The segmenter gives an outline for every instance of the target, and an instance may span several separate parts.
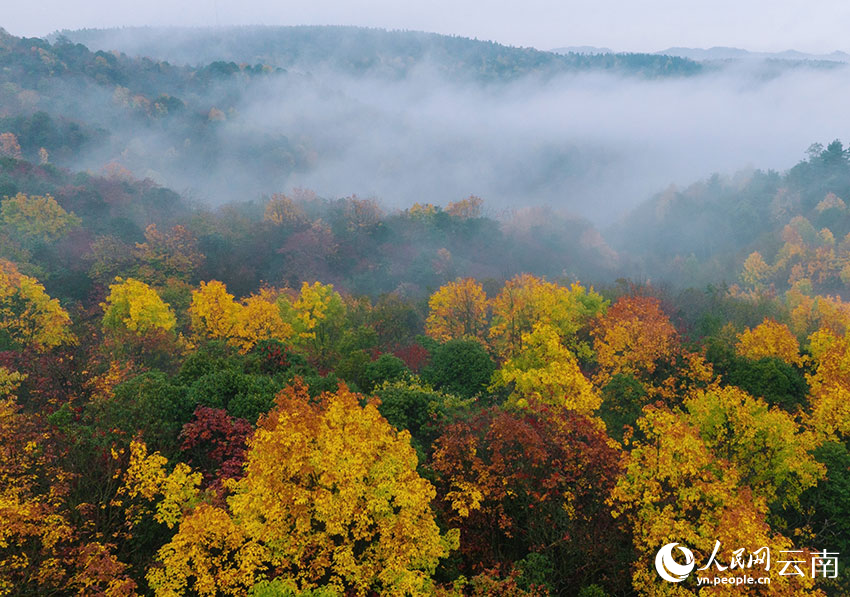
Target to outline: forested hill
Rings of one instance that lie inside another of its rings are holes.
[[[527,48],[516,48],[488,41],[413,31],[392,31],[354,27],[322,26],[270,27],[253,26],[218,28],[139,28],[66,30],[58,34],[96,50],[118,50],[131,55],[146,56],[177,63],[202,64],[218,61],[269,64],[277,67],[309,70],[328,67],[355,75],[367,73],[400,76],[425,63],[446,75],[489,81],[504,81],[531,74],[551,75],[566,72],[595,70],[637,74],[649,77],[690,75],[700,73],[702,66],[686,58],[642,54],[583,55],[574,53],[564,55]]]
[[[731,177],[713,176],[682,189],[671,187],[642,204],[606,233],[613,247],[634,260],[630,266],[635,273],[697,286],[724,281],[756,288],[771,286],[782,291],[804,280],[819,292],[846,296],[850,272],[850,214],[846,202],[850,195],[850,149],[837,139],[826,146],[816,143],[809,148],[807,158],[786,172],[762,171],[741,172]],[[741,278],[736,275],[743,263],[747,266]]]

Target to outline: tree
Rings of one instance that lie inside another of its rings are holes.
[[[764,500],[767,504],[787,508],[798,505],[800,494],[808,488],[814,486],[823,475],[823,468],[811,454],[818,444],[815,437],[801,429],[791,415],[777,408],[769,408],[765,402],[735,387],[716,387],[692,393],[685,401],[689,423],[695,426],[707,448],[720,457],[734,463],[740,473],[740,483],[751,489],[754,497]]]
[[[484,392],[489,384],[496,365],[480,342],[474,340],[456,339],[447,342],[437,347],[432,351],[430,363],[423,372],[423,378],[437,389],[466,398],[470,398]]]
[[[757,251],[750,254],[745,261],[743,265],[743,270],[740,278],[747,287],[756,290],[760,290],[764,288],[764,284],[770,272],[770,267],[764,260],[761,254]]]
[[[444,342],[449,340],[467,338],[477,338],[483,340],[485,336],[488,310],[488,301],[481,284],[471,278],[459,279],[444,285],[429,298],[429,315],[426,321],[426,334],[436,340]]]
[[[766,546],[772,554],[802,548],[794,545],[790,539],[772,531],[766,520],[768,509],[766,500],[747,487],[735,463],[714,453],[703,439],[699,430],[682,413],[649,407],[638,423],[644,438],[635,443],[624,460],[625,472],[619,478],[612,493],[614,516],[625,517],[632,527],[634,545],[638,553],[633,566],[632,585],[638,594],[650,596],[673,595],[685,596],[701,594],[692,577],[678,585],[660,582],[656,573],[649,564],[662,545],[677,542],[692,550],[698,565],[707,564],[718,540],[722,549],[717,557],[728,567],[732,551],[741,548],[750,554]],[[770,584],[771,595],[824,595],[813,587],[813,578],[778,576],[773,575]],[[713,593],[732,596],[740,593],[733,584],[714,588]],[[750,570],[741,566],[722,573],[731,577],[746,575]],[[809,557],[804,551],[799,559]]]
[[[241,308],[237,313],[236,324],[232,331],[231,341],[237,345],[244,351],[248,351],[259,342],[270,340],[286,341],[292,338],[294,333],[292,326],[283,320],[277,301],[277,294],[270,290],[264,289],[258,293],[244,299]]]
[[[497,353],[503,357],[508,357],[522,349],[522,335],[531,332],[535,323],[545,323],[557,330],[562,342],[580,358],[588,358],[592,354],[585,338],[579,337],[578,333],[596,316],[606,311],[607,303],[599,294],[576,283],[568,289],[528,274],[521,274],[506,282],[500,293],[492,302],[493,315],[489,336]]]
[[[17,159],[21,159],[22,155],[21,152],[21,148],[17,138],[12,132],[0,133],[0,157],[9,157]]]
[[[458,201],[449,203],[445,211],[452,216],[461,219],[472,219],[481,217],[481,208],[483,204],[483,199],[474,195],[470,195],[469,197]]]
[[[620,533],[605,502],[620,473],[620,453],[608,438],[601,422],[576,412],[537,405],[525,410],[508,412],[493,408],[447,426],[435,445],[431,466],[437,474],[440,502],[449,525],[459,527],[461,532],[462,571],[468,576],[493,568],[507,569],[512,563],[536,554],[549,564],[548,580],[555,588],[555,594],[575,595],[591,579],[617,589],[625,571],[616,563],[618,550],[624,547],[625,536]]]
[[[642,296],[626,296],[621,298],[602,316],[598,317],[591,332],[594,339],[594,347],[599,370],[594,380],[599,386],[604,385],[614,376],[618,374],[632,375],[639,379],[645,380],[651,377],[661,360],[670,358],[679,348],[676,330],[662,310],[657,298]]]
[[[292,326],[295,334],[293,339],[296,344],[305,347],[318,363],[327,364],[337,343],[341,338],[346,312],[345,304],[341,297],[330,284],[324,285],[317,281],[312,284],[303,283],[297,298],[290,302],[283,294],[277,299],[285,322]]]
[[[30,347],[41,351],[74,341],[74,337],[70,330],[71,319],[67,312],[60,306],[58,300],[50,298],[41,284],[35,279],[21,274],[13,263],[0,259],[0,348],[19,348]]]
[[[810,338],[812,357],[816,367],[815,372],[806,376],[810,389],[809,401],[810,405],[809,427],[828,439],[837,439],[844,440],[850,436],[850,401],[846,400],[850,392],[850,378],[847,373],[850,369],[850,338],[846,336],[840,337],[827,327],[813,334]]]
[[[756,360],[766,357],[776,357],[788,364],[800,366],[804,363],[799,351],[799,344],[796,338],[786,326],[769,318],[752,330],[748,329],[738,335],[738,343],[736,347],[737,355]]]
[[[271,289],[263,289],[239,303],[228,293],[224,284],[215,280],[208,282],[201,282],[199,289],[193,291],[190,312],[192,326],[196,334],[212,339],[222,339],[246,352],[260,342],[269,340],[286,341],[292,338],[294,333],[292,325],[283,319],[280,306],[281,297]]]
[[[67,234],[69,230],[80,226],[81,220],[75,214],[66,212],[52,196],[29,196],[19,193],[13,197],[4,199],[0,205],[0,222],[24,239],[30,241],[52,242]]]
[[[495,372],[493,379],[493,387],[508,387],[512,389],[511,400],[521,406],[527,406],[531,400],[540,401],[550,406],[556,406],[588,413],[598,409],[602,398],[580,370],[575,356],[561,344],[558,334],[553,327],[543,323],[536,323],[531,333],[525,333],[522,337],[522,349],[506,361],[502,367]]]
[[[116,276],[115,282],[109,287],[110,292],[101,306],[104,310],[103,325],[104,329],[119,333],[129,333],[140,337],[150,333],[172,332],[176,324],[176,318],[169,305],[162,300],[155,290],[143,282],[131,278],[125,279]]]
[[[164,234],[158,231],[155,224],[150,224],[145,231],[145,243],[136,243],[135,256],[139,263],[138,272],[139,277],[151,284],[162,285],[170,279],[177,279],[186,282],[190,282],[204,261],[205,257],[199,250],[197,240],[193,234],[182,225],[176,225],[168,232]]]
[[[207,282],[201,282],[199,288],[193,291],[190,312],[192,327],[196,334],[212,339],[227,340],[231,338],[238,323],[240,307],[234,300],[234,296],[228,293],[226,287],[222,282],[215,280]]]
[[[294,583],[300,591],[323,585],[364,596],[369,591],[416,594],[426,590],[438,559],[445,557],[456,539],[456,534],[441,535],[429,506],[436,490],[416,473],[417,460],[406,432],[397,432],[382,418],[374,404],[360,405],[361,398],[341,386],[337,392],[323,394],[318,404],[311,402],[304,385],[296,385],[279,394],[276,408],[261,420],[247,450],[244,478],[229,483],[231,492],[225,508],[202,504],[184,517],[177,533],[158,553],[160,565],[149,570],[148,579],[157,596],[179,593],[188,589],[202,595],[242,595],[274,569],[274,578]]]

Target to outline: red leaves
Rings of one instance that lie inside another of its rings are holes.
[[[439,478],[444,510],[451,526],[461,526],[461,550],[474,571],[524,557],[528,551],[551,547],[564,536],[582,537],[581,549],[593,551],[599,538],[612,524],[603,503],[619,473],[619,452],[608,443],[604,428],[595,420],[571,411],[536,407],[521,413],[491,409],[470,420],[449,426],[437,443],[432,465]]]
[[[241,478],[247,438],[254,432],[247,420],[231,417],[225,410],[199,406],[194,411],[194,420],[185,424],[180,434],[182,451],[189,452],[188,461],[203,471],[205,483],[219,487],[226,478]]]

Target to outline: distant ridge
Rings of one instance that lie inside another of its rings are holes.
[[[655,52],[656,55],[664,55],[685,58],[697,61],[729,60],[774,59],[796,61],[819,61],[850,62],[850,54],[845,52],[837,51],[827,54],[814,54],[801,52],[794,50],[787,50],[779,52],[754,52],[739,48],[718,46],[706,49],[700,48],[674,47]]]
[[[690,59],[641,53],[595,53],[554,53],[526,47],[513,47],[489,41],[415,31],[390,30],[345,26],[241,26],[216,28],[145,27],[131,28],[64,30],[51,35],[54,40],[62,37],[97,51],[117,50],[132,56],[144,56],[174,64],[200,65],[218,61],[266,65],[303,71],[330,68],[356,74],[368,72],[392,77],[403,76],[421,63],[450,76],[488,81],[503,81],[534,74],[547,76],[567,72],[600,70],[651,77],[699,75],[703,67]]]
[[[570,53],[587,55],[606,54],[612,54],[616,53],[612,49],[605,47],[585,46],[572,46],[557,48],[550,50],[552,53],[561,54],[570,54]]]

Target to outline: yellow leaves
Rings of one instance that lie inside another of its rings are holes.
[[[189,593],[203,596],[230,595],[245,595],[259,578],[259,574],[268,558],[266,550],[255,542],[248,539],[242,529],[225,510],[206,504],[201,504],[184,518],[172,540],[160,550],[158,556],[161,566],[152,567],[147,574],[147,579],[156,596],[180,596]]]
[[[751,552],[768,545],[773,553],[794,548],[790,540],[772,531],[766,522],[768,493],[756,482],[757,491],[752,493],[743,477],[752,475],[758,471],[745,471],[743,476],[738,465],[747,449],[746,443],[760,434],[749,434],[754,421],[744,421],[750,415],[761,417],[758,401],[742,396],[738,389],[726,389],[718,393],[694,396],[688,407],[695,409],[691,416],[663,409],[646,409],[638,423],[645,436],[625,458],[625,473],[618,481],[611,498],[614,516],[625,516],[633,528],[633,539],[641,561],[650,561],[661,545],[671,542],[680,542],[693,550],[699,563],[707,563],[716,541],[720,541],[726,553],[741,546]],[[641,595],[665,595],[669,585],[660,582],[651,566],[637,566],[633,575],[633,588]],[[782,594],[812,594],[812,579],[774,577],[770,586]],[[722,417],[732,417],[731,433],[737,437],[720,440],[723,429]],[[696,595],[688,586],[679,586],[677,595]],[[724,458],[727,439],[731,439],[731,459]],[[746,570],[727,571],[730,576],[745,574]],[[783,468],[772,467],[772,472],[781,473]],[[757,452],[763,446],[757,445],[749,448]],[[770,417],[779,418],[771,410]],[[767,421],[766,428],[776,421]]]
[[[180,520],[183,510],[196,499],[202,475],[198,473],[192,473],[189,466],[179,462],[171,473],[166,473],[167,459],[157,452],[149,456],[145,443],[133,440],[130,447],[130,462],[126,472],[123,486],[118,491],[118,496],[125,496],[130,500],[141,498],[149,503],[159,496],[163,496],[156,502],[154,519],[172,529]],[[146,513],[144,505],[132,504],[127,509],[129,525],[134,526],[140,522]]]
[[[69,316],[56,299],[51,299],[42,285],[33,278],[21,274],[11,262],[0,259],[0,347],[4,344],[4,337],[14,344],[33,347],[39,350],[46,350],[75,340],[69,329],[71,321]]]
[[[312,404],[303,385],[282,391],[276,408],[262,419],[247,451],[244,478],[229,483],[228,511],[203,505],[185,518],[173,540],[160,551],[161,568],[153,568],[148,576],[158,595],[177,594],[188,588],[206,596],[217,587],[221,594],[241,595],[270,567],[302,589],[316,588],[318,582],[362,595],[371,590],[395,592],[425,588],[438,559],[446,555],[448,537],[441,537],[429,506],[436,490],[416,473],[417,457],[409,442],[409,434],[396,432],[379,414],[374,404],[360,405],[360,398],[342,386],[336,393],[322,395],[319,404]]]
[[[791,311],[790,318],[791,330],[799,337],[804,337],[820,328],[828,328],[842,336],[850,327],[850,304],[842,301],[840,297],[824,296],[812,296],[811,281],[804,279],[794,285],[786,294],[786,304]]]
[[[431,218],[437,214],[439,210],[438,207],[430,203],[421,204],[417,202],[412,205],[407,211],[408,215],[412,218],[421,219]]]
[[[19,192],[15,197],[4,199],[0,205],[0,222],[14,231],[23,238],[37,240],[44,240],[50,242],[62,237],[71,229],[79,226],[82,222],[75,214],[66,212],[52,196],[28,196]]]
[[[240,307],[234,300],[234,296],[228,293],[224,284],[216,280],[208,282],[201,282],[199,289],[192,292],[192,302],[189,310],[193,329],[198,333],[213,339],[226,339],[230,338],[236,325]]]
[[[810,391],[810,399],[811,412],[808,422],[810,427],[823,436],[845,438],[850,436],[850,380],[850,340],[849,336],[840,337],[831,330],[826,328],[817,331],[810,337],[813,359],[817,365],[816,373],[807,375]]]
[[[741,274],[741,279],[748,288],[759,289],[763,287],[765,282],[771,271],[770,267],[765,261],[759,252],[752,252],[743,263],[743,270]]]
[[[777,358],[789,364],[800,366],[804,363],[799,351],[799,343],[788,327],[771,319],[767,318],[753,330],[747,329],[738,336],[738,342],[736,346],[736,351],[739,356],[755,360],[767,357]]]
[[[444,285],[429,298],[429,313],[426,323],[426,335],[443,342],[460,338],[473,338],[484,339],[487,323],[488,301],[481,284],[470,278],[459,279]]]
[[[753,490],[753,495],[770,503],[778,502],[784,506],[796,504],[800,494],[823,477],[825,470],[810,453],[818,446],[814,438],[800,429],[792,416],[777,407],[770,408],[763,400],[752,397],[734,386],[695,392],[686,399],[685,404],[690,416],[688,420],[699,429],[702,439],[710,449],[734,463],[740,473],[742,483]]]
[[[577,332],[593,318],[606,310],[608,304],[593,289],[587,290],[576,282],[569,289],[528,274],[521,274],[506,282],[502,290],[492,301],[493,319],[489,334],[495,351],[505,358],[522,349],[522,335],[532,331],[534,324],[540,322],[548,324],[557,330],[565,344],[578,355],[584,357],[590,356],[590,350],[586,343],[576,337]]]
[[[525,333],[522,337],[523,350],[509,359],[494,375],[494,387],[514,385],[511,399],[519,406],[523,406],[520,401],[527,403],[527,399],[532,397],[547,404],[589,413],[598,408],[601,403],[601,397],[580,371],[575,356],[561,344],[558,334],[553,327],[543,323],[536,323],[531,333]]]
[[[476,485],[462,479],[452,480],[452,489],[447,493],[445,498],[449,503],[454,511],[462,518],[468,517],[471,511],[480,509],[484,494]]]
[[[10,132],[0,133],[0,157],[9,157],[17,159],[21,159],[21,148],[15,134]]]
[[[116,331],[128,331],[138,336],[143,336],[151,332],[170,332],[176,326],[176,318],[169,305],[162,300],[155,290],[143,282],[130,278],[125,280],[117,276],[114,284],[110,285],[110,292],[101,306],[104,310],[103,324],[104,328]]]
[[[42,589],[46,594],[62,582],[64,571],[61,561],[56,557],[73,537],[74,529],[63,514],[63,506],[68,475],[56,467],[40,445],[46,437],[38,428],[32,415],[21,413],[15,401],[8,398],[0,400],[0,506],[0,594],[10,593],[15,588]]]
[[[294,332],[291,325],[283,320],[278,302],[279,296],[268,288],[243,300],[241,304],[236,302],[223,283],[213,280],[208,283],[202,282],[198,290],[193,291],[190,313],[193,328],[198,334],[215,339],[223,339],[245,351],[250,350],[257,342],[270,339],[285,341],[292,337]]]
[[[5,367],[0,366],[0,399],[13,395],[19,387],[21,382],[26,379],[27,376],[16,371],[13,371]]]
[[[662,310],[658,300],[650,297],[628,296],[620,298],[604,316],[597,319],[597,326],[591,331],[594,338],[594,347],[600,370],[594,381],[602,387],[616,374],[626,374],[645,379],[654,373],[659,361],[671,358],[680,350],[676,331]]]
[[[264,221],[280,226],[285,224],[290,225],[299,225],[307,220],[306,215],[301,207],[296,204],[292,199],[282,194],[274,194],[266,204],[264,212]]]
[[[345,306],[339,294],[334,291],[332,284],[324,285],[317,281],[312,284],[303,283],[298,297],[292,304],[292,325],[301,339],[316,339],[318,329],[324,321],[341,317],[345,311]]]
[[[471,194],[468,198],[455,202],[450,202],[445,211],[452,216],[461,219],[471,219],[481,217],[481,207],[483,204],[483,199]]]
[[[243,301],[243,308],[239,311],[234,332],[234,339],[243,350],[248,350],[261,340],[274,339],[284,341],[290,338],[294,333],[291,325],[283,320],[274,293],[263,289],[259,294],[250,296]]]

